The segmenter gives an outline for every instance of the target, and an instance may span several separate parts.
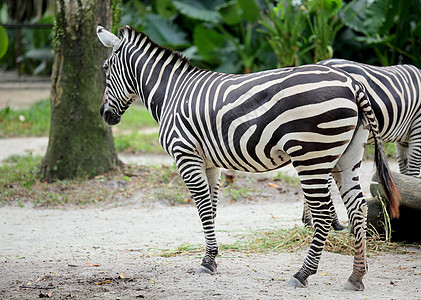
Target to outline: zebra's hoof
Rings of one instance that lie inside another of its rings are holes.
[[[333,229],[336,231],[341,231],[345,229],[345,228],[341,223],[337,222],[333,222],[332,225]]]
[[[293,277],[289,280],[288,285],[290,286],[300,288],[305,288],[309,285],[308,284],[307,280],[303,281],[305,282],[303,283],[298,279],[294,277]]]
[[[349,278],[345,286],[346,291],[347,290],[356,291],[363,291],[364,289],[364,285],[361,280],[361,282],[354,282],[350,279]]]
[[[213,275],[217,272],[215,271],[213,271],[204,266],[201,266],[197,269],[196,274],[208,274]]]

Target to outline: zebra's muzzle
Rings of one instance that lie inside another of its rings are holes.
[[[115,125],[119,123],[121,119],[121,117],[116,114],[112,111],[104,108],[104,104],[103,103],[100,107],[100,114],[103,120],[109,125]]]

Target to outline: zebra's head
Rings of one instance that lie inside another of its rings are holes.
[[[126,111],[130,104],[138,98],[134,91],[133,86],[129,82],[121,52],[122,45],[124,44],[125,39],[122,37],[118,37],[101,26],[97,26],[97,35],[102,44],[107,47],[113,48],[113,50],[109,56],[104,62],[103,66],[106,76],[106,86],[102,101],[100,108],[100,115],[107,124],[111,125],[115,125],[120,122],[122,114]]]

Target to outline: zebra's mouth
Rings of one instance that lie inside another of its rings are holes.
[[[104,105],[101,105],[100,108],[100,114],[103,120],[109,125],[116,125],[120,122],[121,118],[121,117],[116,114],[112,111],[108,109],[104,110]]]

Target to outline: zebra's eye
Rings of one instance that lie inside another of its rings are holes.
[[[106,72],[107,71],[109,67],[107,62],[105,62],[103,66],[103,68]]]

